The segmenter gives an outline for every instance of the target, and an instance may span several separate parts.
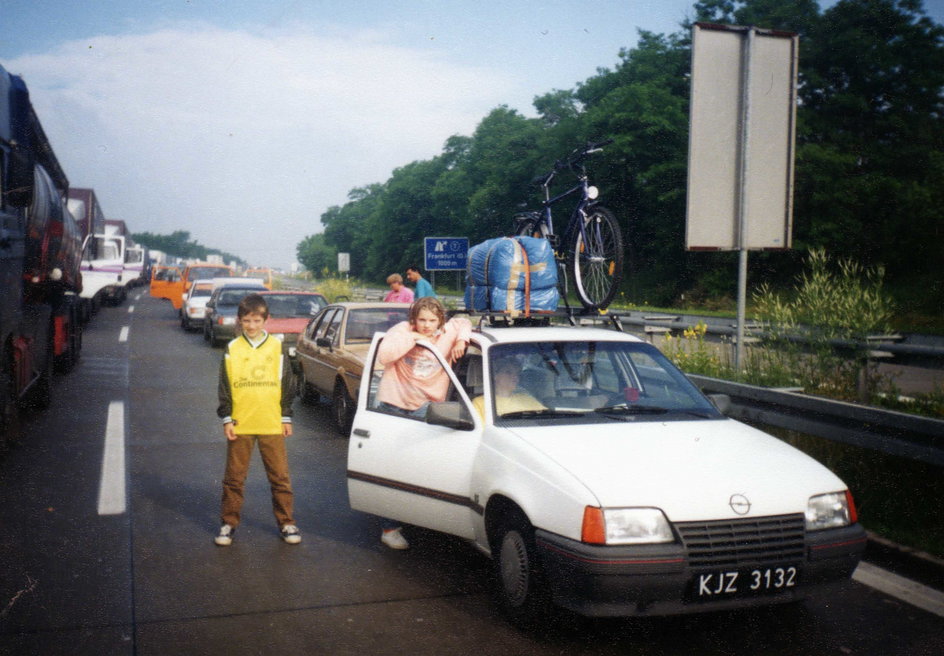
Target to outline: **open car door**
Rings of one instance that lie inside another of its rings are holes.
[[[354,509],[470,539],[474,538],[472,517],[483,511],[470,495],[471,472],[481,439],[483,425],[468,396],[440,354],[431,345],[426,345],[451,379],[445,402],[429,404],[425,417],[409,416],[406,412],[383,406],[376,397],[384,369],[375,356],[383,335],[376,334],[366,362],[349,445],[347,477],[350,505]]]

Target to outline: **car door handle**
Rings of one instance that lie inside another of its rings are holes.
[[[368,438],[370,437],[370,433],[368,430],[357,428],[353,429],[353,435],[359,437]]]

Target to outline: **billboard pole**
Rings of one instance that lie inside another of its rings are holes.
[[[740,96],[741,114],[738,186],[738,237],[739,259],[736,340],[734,369],[739,374],[744,364],[744,328],[746,316],[746,299],[748,264],[748,246],[747,233],[748,201],[746,191],[750,152],[749,146],[751,109],[750,97],[751,81],[751,58],[756,29],[752,26],[748,30],[743,42],[741,71],[742,75]]]

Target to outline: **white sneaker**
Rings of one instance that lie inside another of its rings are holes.
[[[399,550],[404,550],[409,548],[409,543],[403,536],[401,532],[401,528],[395,528],[397,529],[383,530],[381,539],[382,543],[392,549]]]
[[[222,524],[218,535],[214,539],[215,544],[219,546],[230,546],[232,542],[235,529],[231,526],[227,524]]]
[[[301,541],[301,536],[298,528],[292,524],[288,524],[281,527],[280,531],[282,539],[289,544],[299,544]]]

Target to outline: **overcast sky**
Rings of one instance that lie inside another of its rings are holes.
[[[94,187],[107,218],[125,220],[132,232],[168,233],[185,229],[201,244],[237,254],[253,264],[287,267],[295,260],[296,245],[307,235],[322,231],[319,217],[329,206],[343,204],[352,188],[387,180],[394,168],[439,154],[446,139],[455,134],[470,135],[489,110],[503,104],[533,116],[532,98],[555,89],[571,89],[603,68],[614,68],[621,48],[635,46],[639,29],[673,34],[692,13],[693,0],[151,0],[0,0],[0,66],[25,78],[35,108],[73,187]],[[943,0],[924,3],[940,23]]]

